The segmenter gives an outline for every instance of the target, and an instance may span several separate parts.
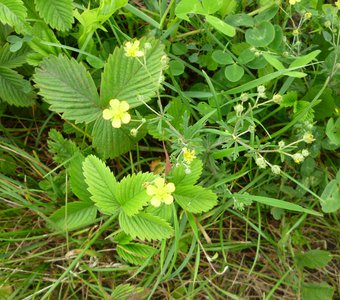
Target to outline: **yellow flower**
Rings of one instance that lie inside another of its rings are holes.
[[[304,16],[306,20],[311,18],[312,17],[312,13],[310,12],[306,12],[304,15]]]
[[[334,3],[337,8],[340,9],[340,1],[337,1]]]
[[[124,47],[125,55],[129,57],[140,57],[144,56],[144,52],[139,49],[140,43],[141,42],[137,40],[132,43],[127,41]]]
[[[158,207],[160,206],[162,202],[169,205],[173,203],[173,196],[171,195],[175,190],[175,185],[172,183],[168,183],[166,184],[164,179],[160,177],[154,180],[154,184],[150,185],[147,186],[146,193],[150,196],[152,196],[151,201],[150,201],[153,206]]]
[[[303,136],[303,140],[304,142],[309,144],[314,142],[312,141],[315,141],[315,139],[312,133],[308,132],[306,132]]]
[[[291,5],[295,5],[297,3],[301,1],[302,0],[289,0],[289,4]]]
[[[183,152],[183,157],[184,161],[188,164],[191,164],[194,159],[196,158],[195,151],[196,150],[191,150],[186,148],[185,146],[182,150]]]
[[[292,155],[292,157],[295,163],[299,164],[300,163],[304,161],[305,157],[300,153],[296,153]]]
[[[115,128],[120,128],[122,123],[125,124],[129,123],[131,119],[131,115],[127,112],[129,109],[129,104],[125,101],[120,101],[116,99],[112,99],[109,103],[110,107],[108,109],[104,109],[103,112],[103,118],[106,120],[111,120],[112,122],[112,126]]]

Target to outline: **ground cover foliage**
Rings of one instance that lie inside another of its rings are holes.
[[[340,2],[319,0],[259,1],[160,0],[156,1],[96,0],[0,0],[0,225],[0,299],[335,299],[340,296],[339,286],[340,184],[339,16]]]

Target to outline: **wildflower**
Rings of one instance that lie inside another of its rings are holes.
[[[313,134],[309,132],[306,132],[303,136],[303,140],[304,142],[309,144],[313,142],[314,141],[315,141]]]
[[[285,142],[282,140],[280,141],[279,141],[278,145],[281,150],[285,145]]]
[[[136,137],[138,133],[138,129],[134,128],[133,127],[130,131],[130,135],[133,137]]]
[[[234,106],[234,109],[237,115],[241,115],[241,114],[244,109],[243,105],[242,104],[238,104]]]
[[[279,104],[282,100],[282,96],[279,94],[274,94],[272,99],[275,103]]]
[[[307,149],[303,149],[301,152],[301,154],[305,157],[309,156],[310,153],[309,152]]]
[[[240,95],[240,99],[242,102],[246,102],[249,98],[248,93],[243,93]]]
[[[196,158],[195,151],[196,150],[191,150],[186,148],[185,146],[182,150],[183,152],[183,157],[184,161],[188,164],[191,164],[194,159]]]
[[[140,41],[137,40],[132,43],[133,42],[126,42],[125,46],[124,47],[125,55],[129,57],[140,57],[144,56],[144,52],[140,50],[139,45],[140,47]]]
[[[296,29],[292,31],[292,33],[294,36],[298,36],[300,33],[301,32],[297,29]]]
[[[311,12],[307,12],[304,14],[304,18],[307,20],[311,18],[312,17],[312,13]]]
[[[302,162],[303,160],[304,162],[304,156],[300,153],[296,153],[292,155],[292,157],[295,163],[299,163],[298,164]]]
[[[266,89],[265,86],[261,85],[257,87],[258,96],[261,98],[266,98],[266,94],[265,93]]]
[[[260,168],[266,168],[267,164],[266,165],[266,160],[261,156],[259,157],[257,157],[255,161],[255,162],[258,166]]]
[[[289,0],[289,4],[291,5],[295,5],[297,3],[301,2],[301,0]]]
[[[154,179],[154,184],[150,185],[148,185],[146,189],[146,193],[150,196],[152,196],[151,201],[150,201],[153,206],[158,207],[160,206],[162,202],[169,205],[173,203],[173,196],[171,195],[175,190],[175,185],[172,183],[167,183],[166,185],[164,178],[158,178]]]
[[[327,28],[331,27],[332,23],[331,25],[331,21],[328,20],[324,22],[324,26]]]
[[[280,174],[281,170],[280,166],[276,165],[272,165],[271,168],[272,173],[276,175]]]
[[[125,101],[120,101],[117,99],[111,99],[109,103],[110,107],[108,109],[104,109],[103,112],[103,118],[106,120],[111,120],[112,122],[112,126],[115,128],[120,128],[122,123],[125,124],[129,123],[131,119],[131,115],[127,112],[129,109],[129,104]]]

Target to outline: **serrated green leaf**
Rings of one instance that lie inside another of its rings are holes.
[[[146,133],[146,126],[142,126],[138,131],[138,133],[136,137],[131,136],[130,131],[136,124],[131,123],[124,125],[120,128],[113,128],[111,123],[109,120],[105,120],[100,116],[96,121],[93,128],[92,132],[93,140],[93,145],[97,150],[98,153],[104,158],[113,158],[125,153],[135,147],[138,141],[144,137]]]
[[[66,231],[73,230],[89,224],[96,219],[97,209],[92,202],[73,202],[66,205],[68,206],[63,206],[50,216],[50,221],[52,221],[52,227],[57,230],[61,230]]]
[[[146,213],[142,212],[136,215],[130,217],[121,211],[119,218],[119,223],[123,231],[128,234],[133,238],[137,237],[142,240],[160,240],[168,238],[173,235],[173,230],[169,223],[162,219],[156,216]]]
[[[310,250],[309,252],[297,254],[295,257],[297,264],[300,269],[302,269],[305,267],[313,269],[321,268],[326,266],[332,259],[331,253],[329,251],[319,250]]]
[[[131,243],[127,244],[121,244],[117,245],[116,249],[119,256],[123,259],[128,262],[136,265],[140,265],[144,263],[146,259],[147,259],[154,255],[156,251],[157,250],[152,247],[147,245],[134,243]]]
[[[51,0],[35,0],[36,9],[39,13],[39,14],[45,21],[47,23],[53,28],[61,31],[65,31],[71,28],[73,21],[73,7],[72,0],[57,0],[59,1]]]
[[[289,68],[303,67],[304,66],[308,64],[314,59],[316,58],[321,51],[322,50],[316,50],[304,56],[299,57],[294,61],[290,64]]]
[[[151,205],[146,208],[146,212],[159,217],[171,223],[173,216],[173,207],[170,205],[162,204],[158,207],[155,207]]]
[[[5,45],[0,48],[0,65],[1,67],[12,68],[16,68],[22,66],[26,61],[26,57],[29,52],[30,51],[28,47],[24,45],[19,51],[15,52],[11,52],[10,50],[10,46],[7,42]]]
[[[131,216],[136,214],[146,205],[150,198],[146,193],[146,189],[145,184],[154,180],[157,176],[151,173],[139,173],[137,174],[129,175],[125,177],[117,184],[115,193],[116,199],[119,203],[121,208],[126,214],[127,216]]]
[[[11,105],[20,106],[31,106],[34,102],[34,93],[32,92],[30,83],[26,80],[17,72],[13,70],[8,68],[0,67],[0,98],[6,102]]]
[[[21,32],[24,26],[24,21],[27,15],[27,11],[26,8],[21,0],[0,0],[0,20],[3,24],[7,24],[11,26],[16,28],[19,32]]]
[[[88,186],[86,182],[85,181],[85,176],[84,176],[82,167],[85,160],[85,158],[79,151],[74,157],[71,161],[70,163],[69,172],[70,176],[70,180],[72,191],[81,201],[91,201],[91,195],[89,191],[88,190]]]
[[[109,58],[104,68],[102,76],[100,101],[103,108],[107,107],[111,99],[117,99],[121,101],[127,101],[131,108],[143,105],[142,101],[137,98],[142,97],[144,102],[148,102],[160,87],[160,78],[162,70],[165,66],[161,64],[161,59],[164,54],[163,47],[160,42],[154,39],[150,39],[142,38],[140,41],[140,49],[144,51],[145,55],[139,59],[135,57],[127,57],[125,54],[124,47],[116,48],[113,54]],[[145,43],[149,43],[152,47],[148,49],[144,48]]]
[[[236,31],[234,27],[226,23],[220,19],[214,16],[208,15],[206,15],[205,18],[206,18],[206,22],[219,31],[227,36],[232,37],[236,34]]]
[[[69,161],[79,150],[74,142],[63,137],[62,134],[55,129],[51,129],[49,132],[49,138],[47,142],[49,150],[49,151],[53,156],[53,160],[59,164],[63,164],[67,161]]]
[[[204,188],[200,186],[185,185],[176,186],[176,189],[173,195],[174,195],[176,201],[183,209],[193,213],[199,213],[208,211],[214,207],[217,203],[217,196],[210,190]]]
[[[171,182],[173,182],[177,189],[177,186],[183,186],[192,185],[196,184],[200,177],[202,173],[203,169],[203,165],[202,161],[198,159],[194,159],[190,165],[190,169],[191,173],[190,174],[186,174],[185,170],[187,169],[183,165],[179,165],[174,167],[171,173]]]
[[[143,298],[138,295],[144,291],[144,288],[127,284],[121,284],[117,286],[116,286],[112,292],[111,295],[111,299],[120,300],[137,299],[141,299]]]
[[[310,102],[300,100],[300,101],[295,102],[293,112],[297,115],[302,112],[304,112],[307,107],[309,107]],[[305,114],[303,118],[301,118],[302,122],[303,120],[308,121],[312,121],[314,118],[314,109],[310,108]]]
[[[289,91],[287,94],[283,95],[282,100],[280,103],[280,106],[287,107],[295,106],[293,105],[297,102],[298,96],[296,91]]]
[[[89,123],[97,119],[102,113],[99,103],[99,98],[95,84],[90,74],[85,68],[83,64],[79,63],[75,60],[60,55],[59,57],[51,56],[43,60],[36,72],[34,79],[39,90],[39,94],[51,105],[50,109],[56,112],[63,114],[63,118],[73,120],[77,123],[84,122]]]
[[[88,186],[88,190],[92,196],[91,197],[100,211],[106,214],[112,214],[116,213],[120,209],[120,205],[116,198],[115,194],[117,183],[115,178],[108,167],[99,159],[93,155],[89,155],[85,160],[83,164],[83,170],[86,182]]]

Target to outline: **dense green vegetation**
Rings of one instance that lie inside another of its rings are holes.
[[[113,0],[0,0],[0,299],[326,299],[340,298],[339,282],[340,190],[340,79],[339,64],[340,46],[339,19],[340,1],[306,0],[228,0],[155,0],[141,1]]]

